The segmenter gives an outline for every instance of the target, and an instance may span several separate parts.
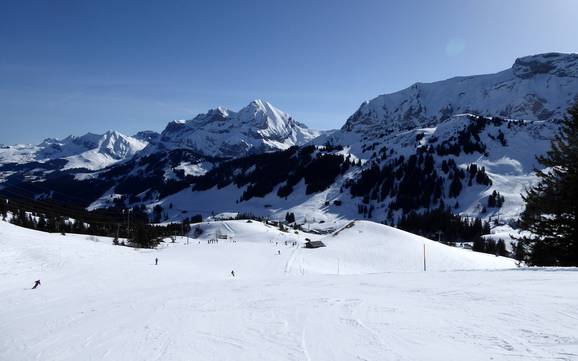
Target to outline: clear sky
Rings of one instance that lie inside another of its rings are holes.
[[[0,143],[36,143],[46,137],[58,137],[115,129],[127,134],[146,129],[161,131],[169,120],[190,118],[220,104],[236,111],[257,97],[266,100],[313,128],[328,129],[340,127],[364,100],[404,88],[417,81],[428,82],[455,76],[495,72],[510,67],[516,57],[549,51],[578,52],[578,0],[437,0],[369,1],[337,0],[231,1],[61,0],[23,0],[19,1],[0,1]]]

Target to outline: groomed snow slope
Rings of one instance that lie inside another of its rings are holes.
[[[357,221],[352,223],[340,230],[320,240],[328,247],[318,249],[313,252],[300,251],[291,262],[290,269],[295,272],[319,273],[360,274],[388,272],[412,272],[423,271],[424,265],[423,253],[425,245],[426,264],[427,270],[436,271],[515,268],[515,261],[509,258],[495,256],[452,247],[391,227],[367,221]]]
[[[111,245],[111,239],[77,235],[44,234],[0,222],[0,361],[164,360],[445,360],[575,360],[578,356],[578,292],[576,288],[578,273],[571,270],[526,270],[447,272],[409,272],[353,275],[291,274],[285,272],[288,262],[305,253],[322,252],[283,245],[286,234],[260,224],[239,221],[201,224],[206,233],[197,240],[178,239],[157,250],[139,250]],[[370,226],[361,223],[337,236],[326,250],[337,247],[349,233],[361,229],[369,233]],[[205,242],[218,230],[233,238],[212,245]],[[29,289],[36,278],[43,284],[36,290]],[[307,235],[291,233],[298,241]],[[154,265],[154,257],[159,257],[159,266]],[[232,268],[236,271],[235,279],[229,273]],[[259,237],[254,233],[266,233],[267,237]]]

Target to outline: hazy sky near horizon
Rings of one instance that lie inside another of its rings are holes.
[[[238,110],[254,99],[263,98],[313,128],[328,129],[339,128],[364,100],[402,89],[417,81],[430,82],[455,76],[497,72],[511,66],[516,57],[545,52],[578,52],[578,0],[528,0],[350,1],[346,0],[308,1],[187,1],[31,0],[0,2],[0,144],[37,143],[47,137],[61,137],[113,129],[128,134],[147,129],[161,131],[171,119],[188,119],[217,105]]]

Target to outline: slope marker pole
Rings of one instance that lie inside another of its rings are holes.
[[[425,273],[427,271],[426,262],[426,253],[425,242],[423,245],[423,267]]]

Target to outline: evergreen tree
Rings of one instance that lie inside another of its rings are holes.
[[[516,260],[521,262],[525,260],[526,258],[526,251],[523,242],[512,242],[513,256]]]
[[[462,184],[457,174],[453,177],[451,184],[450,182],[449,194],[450,198],[453,198],[458,197],[462,189]]]
[[[286,222],[289,223],[294,223],[295,221],[295,217],[294,213],[290,212],[287,212],[285,218]]]
[[[36,229],[40,231],[46,231],[47,229],[47,223],[45,218],[44,215],[39,215],[39,219],[38,220]]]
[[[499,239],[496,245],[496,255],[507,257],[509,256],[509,252],[507,250],[504,240],[500,239]]]
[[[158,204],[154,206],[153,211],[153,223],[160,223],[162,218],[163,207],[160,205]]]
[[[527,206],[521,216],[520,227],[530,232],[535,236],[522,239],[530,248],[529,262],[535,265],[578,266],[578,102],[568,110],[568,115],[562,123],[561,130],[551,142],[551,148],[545,156],[538,157],[538,161],[549,170],[536,172],[540,181],[523,196]]]
[[[3,199],[0,198],[0,216],[1,216],[3,221],[6,221],[7,213],[8,209],[7,200]]]

